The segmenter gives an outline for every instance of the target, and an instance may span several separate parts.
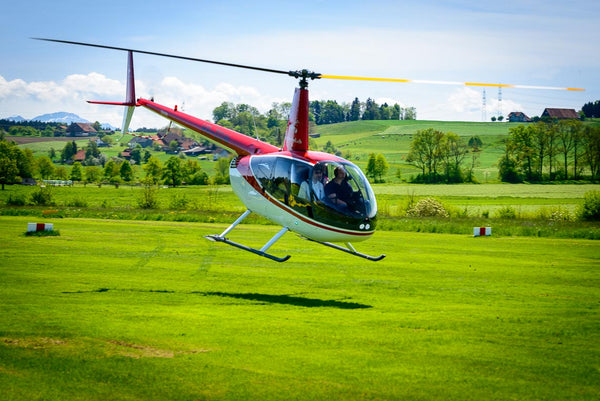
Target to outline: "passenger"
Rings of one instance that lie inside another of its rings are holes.
[[[347,208],[352,198],[353,191],[346,179],[346,172],[344,168],[339,166],[334,169],[335,178],[328,183],[325,187],[325,194],[329,202],[336,207],[343,209]]]
[[[322,201],[325,195],[325,190],[323,182],[323,167],[318,164],[313,167],[312,172],[312,179],[303,181],[301,184],[299,191],[298,196],[299,197],[310,200],[311,190],[315,201]]]

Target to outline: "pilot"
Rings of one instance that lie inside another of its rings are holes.
[[[325,195],[325,190],[323,182],[323,166],[318,164],[313,167],[312,172],[312,178],[308,180],[302,182],[299,191],[298,196],[305,199],[311,199],[310,197],[311,189],[314,196],[314,200],[322,201]]]
[[[339,166],[334,169],[335,178],[328,183],[325,187],[325,195],[330,203],[339,208],[347,208],[349,203],[352,198],[352,189],[346,178],[347,175],[345,169],[341,166]]]

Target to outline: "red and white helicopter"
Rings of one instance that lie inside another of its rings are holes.
[[[408,80],[404,79],[372,78],[325,75],[304,70],[296,71],[286,71],[110,46],[54,39],[34,38],[40,40],[124,51],[128,53],[126,98],[124,102],[109,102],[89,101],[89,103],[125,106],[122,133],[127,133],[135,107],[144,107],[180,125],[195,131],[212,141],[233,151],[237,156],[232,161],[230,167],[230,179],[233,190],[247,209],[239,218],[220,234],[205,236],[211,240],[221,242],[279,262],[287,261],[291,256],[278,257],[266,251],[287,232],[292,231],[304,238],[335,249],[373,261],[380,261],[385,255],[373,256],[358,252],[350,243],[367,240],[375,231],[377,220],[377,203],[372,189],[366,177],[358,167],[349,161],[331,154],[309,150],[309,110],[308,81],[321,78],[444,84],[459,84],[477,86],[519,87],[523,88],[580,90],[576,88],[537,87],[533,86]],[[299,87],[295,91],[282,149],[243,134],[200,119],[145,98],[136,98],[134,80],[133,53],[139,53],[283,74],[299,79]],[[259,249],[232,241],[226,236],[251,213],[256,213],[281,226],[281,230]],[[345,243],[345,247],[334,243]]]

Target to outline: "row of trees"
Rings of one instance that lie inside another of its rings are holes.
[[[317,125],[337,123],[350,121],[369,120],[412,120],[416,119],[416,110],[414,107],[404,108],[397,104],[390,106],[386,103],[379,105],[372,99],[368,98],[366,102],[362,102],[356,97],[351,104],[343,103],[340,105],[335,100],[319,101],[314,101],[310,102],[310,110],[313,120]]]
[[[413,181],[425,183],[437,183],[441,182],[452,183],[458,183],[473,180],[473,170],[476,165],[482,142],[480,138],[476,136],[472,137],[468,142],[456,134],[451,132],[446,133],[431,128],[419,130],[414,135],[406,161],[422,171]],[[471,163],[467,169],[463,169],[463,163],[467,158],[468,152],[471,152]]]
[[[254,107],[244,104],[235,104],[228,102],[224,102],[213,110],[213,120],[218,124],[253,137],[258,137],[280,147],[287,124],[287,119],[292,103],[273,103],[272,107],[266,114],[262,114]],[[404,108],[396,104],[390,106],[386,103],[379,105],[370,98],[364,103],[355,98],[351,104],[344,103],[338,104],[335,100],[319,101],[311,101],[309,105],[309,120],[313,123],[318,125],[361,120],[416,120],[416,111],[414,107]]]
[[[77,182],[102,184],[106,183],[115,184],[136,182],[142,176],[140,181],[153,184],[164,183],[175,186],[185,183],[192,185],[205,185],[210,183],[223,184],[228,182],[228,174],[229,160],[225,158],[219,159],[216,164],[216,176],[211,180],[207,173],[201,168],[197,160],[178,156],[172,156],[163,164],[158,158],[151,156],[142,167],[133,166],[129,161],[117,158],[106,159],[103,165],[85,165],[76,161],[70,168],[64,165],[56,165],[49,156],[44,155],[36,157],[30,149],[21,149],[13,142],[6,141],[0,138],[0,183],[3,189],[6,184],[14,184],[19,183],[26,179],[34,178],[44,180],[71,180]],[[72,150],[72,145],[69,141],[65,148]]]
[[[586,118],[600,118],[600,100],[596,100],[596,101],[587,103],[582,106],[582,110],[581,111]]]
[[[503,182],[519,182],[526,181],[531,182],[565,180],[578,180],[587,175],[593,180],[600,178],[600,127],[584,124],[577,120],[560,120],[558,121],[541,121],[533,124],[517,126],[509,129],[509,136],[506,142],[505,153],[499,161],[499,173]]]

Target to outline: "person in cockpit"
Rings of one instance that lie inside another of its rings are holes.
[[[339,166],[334,169],[335,178],[328,183],[325,187],[325,194],[328,201],[335,207],[342,209],[347,207],[351,201],[353,192],[352,188],[346,179],[347,174],[345,170],[342,166]]]
[[[313,200],[317,201],[321,201],[325,196],[325,188],[323,182],[323,166],[318,164],[313,167],[312,171],[312,175],[311,179],[302,182],[298,193],[298,197],[310,200],[311,198],[310,194],[313,193]]]

